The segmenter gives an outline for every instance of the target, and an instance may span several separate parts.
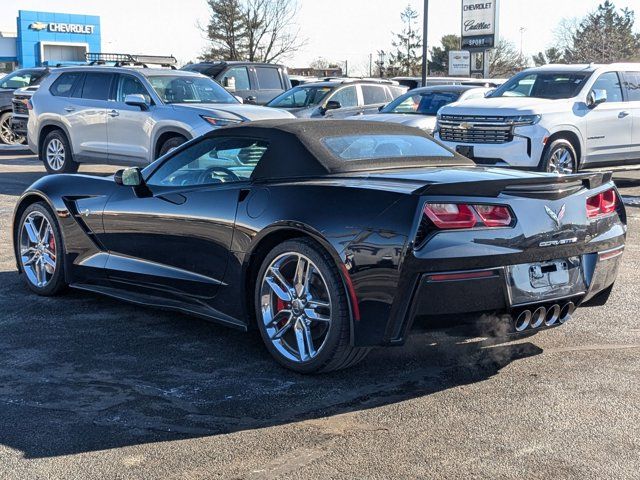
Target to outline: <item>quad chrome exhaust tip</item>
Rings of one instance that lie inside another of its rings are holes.
[[[514,325],[516,332],[521,332],[525,330],[529,327],[531,320],[532,316],[532,312],[529,310],[523,310],[516,318]]]
[[[577,306],[573,302],[569,301],[563,305],[558,304],[554,304],[547,307],[540,305],[533,310],[525,309],[520,312],[513,321],[513,326],[516,332],[521,333],[528,329],[537,329],[543,326],[550,327],[563,324],[570,320]]]
[[[547,311],[545,307],[544,306],[540,306],[533,312],[531,322],[531,328],[538,328],[544,323],[546,316]]]
[[[562,308],[560,312],[559,319],[559,323],[563,324],[570,320],[576,308],[575,304],[572,302],[567,302]]]
[[[559,304],[555,304],[549,308],[546,313],[545,322],[545,326],[551,326],[555,324],[560,318],[561,308]]]

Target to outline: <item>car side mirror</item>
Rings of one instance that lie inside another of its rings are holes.
[[[124,186],[138,187],[144,184],[144,180],[140,168],[136,167],[130,167],[132,168],[122,169],[117,171],[114,175],[114,180],[116,184]]]
[[[598,105],[607,101],[607,94],[606,90],[600,89],[595,89],[590,91],[587,97],[587,106],[591,109],[595,108]]]
[[[125,96],[125,104],[132,106],[138,106],[141,110],[145,111],[149,109],[149,104],[143,94],[129,94]]]
[[[342,107],[339,101],[331,100],[327,102],[325,102],[327,103],[320,107],[320,112],[323,116],[327,111],[332,110],[339,109]]]

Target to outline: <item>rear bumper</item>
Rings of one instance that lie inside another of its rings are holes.
[[[403,344],[415,318],[420,316],[449,315],[490,312],[510,313],[529,306],[547,305],[569,300],[578,305],[592,298],[614,283],[625,246],[619,246],[605,251],[580,255],[578,278],[568,287],[529,289],[524,292],[515,285],[511,266],[502,266],[482,269],[426,273],[420,275],[414,286],[404,314],[391,321],[387,332],[390,344]]]

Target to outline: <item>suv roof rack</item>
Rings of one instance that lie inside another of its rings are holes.
[[[149,64],[156,65],[167,68],[176,69],[177,59],[172,56],[138,55],[115,53],[91,52],[85,54],[87,62],[91,65],[104,65],[108,63],[113,63],[115,67],[128,66],[137,66],[147,68]]]

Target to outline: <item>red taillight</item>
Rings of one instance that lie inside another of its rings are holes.
[[[490,205],[474,205],[474,207],[484,224],[488,227],[505,227],[511,225],[512,221],[510,210],[506,206]]]
[[[609,188],[609,190],[602,192],[587,199],[586,204],[587,214],[588,218],[594,218],[612,213],[616,210],[618,203],[618,198],[615,190]]]
[[[475,205],[448,203],[427,203],[424,207],[424,213],[438,229],[467,229],[477,227],[486,227],[493,228],[510,226],[514,220],[509,207],[498,205]]]
[[[463,204],[441,203],[427,203],[424,208],[424,212],[431,221],[440,229],[465,229],[474,227],[477,221],[473,211],[468,205]]]

